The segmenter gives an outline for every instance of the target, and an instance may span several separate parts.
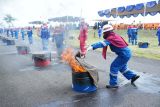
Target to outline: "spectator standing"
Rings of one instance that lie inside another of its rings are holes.
[[[50,33],[48,29],[48,26],[45,24],[44,24],[41,29],[41,35],[40,33],[41,36],[43,49],[44,51],[48,51],[48,47],[50,35]]]
[[[83,57],[85,57],[86,51],[86,45],[88,33],[88,28],[87,24],[86,24],[84,19],[81,19],[80,29],[80,33],[78,38],[80,42],[80,51]]]
[[[31,27],[28,27],[27,33],[29,42],[29,44],[33,44],[33,36],[32,38],[33,33]]]

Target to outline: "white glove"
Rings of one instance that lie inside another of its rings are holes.
[[[87,51],[93,50],[93,47],[91,46],[90,45],[87,49]]]

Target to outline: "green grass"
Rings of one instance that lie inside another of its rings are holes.
[[[153,59],[160,60],[160,47],[158,47],[158,41],[156,35],[156,30],[139,30],[138,35],[138,42],[148,42],[150,43],[149,48],[138,48],[138,46],[133,46],[130,44],[129,43],[129,48],[132,50],[133,56],[143,57]],[[79,30],[73,30],[75,31],[70,31],[69,35],[74,37],[74,39],[73,40],[69,40],[69,42],[72,46],[77,47],[79,47],[79,43],[78,38],[77,40],[79,34]],[[93,30],[89,30],[87,43],[88,45],[99,41],[103,40],[103,38],[99,39],[97,34],[97,30],[96,33],[96,37],[92,36],[94,35],[94,31]],[[128,40],[126,32],[128,31],[124,30],[115,30],[115,32],[122,36],[127,42]],[[99,50],[101,50],[100,48]],[[109,52],[111,52],[110,50]]]

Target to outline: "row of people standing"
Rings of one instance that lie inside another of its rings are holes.
[[[54,28],[49,29],[47,25],[48,24],[43,24],[40,29],[40,31],[38,31],[41,39],[42,41],[42,48],[44,51],[48,51],[49,41],[50,37],[53,41],[53,42],[55,41],[56,46],[59,57],[62,53],[64,44],[63,40],[64,42],[64,31],[63,26],[57,26]],[[33,32],[31,27],[28,27],[27,32],[29,43],[32,44],[33,42]],[[23,30],[21,30],[22,36],[23,34]]]
[[[1,34],[8,36],[6,37],[11,37],[17,39],[21,38],[19,36],[21,35],[22,40],[25,40],[25,35],[28,35],[29,43],[32,44],[33,43],[32,34],[33,36],[32,28],[30,27],[26,28],[7,28],[1,29],[1,32],[0,30]]]
[[[131,26],[133,25],[129,26],[128,27],[127,32],[128,38],[128,42],[132,44],[133,45],[137,45],[138,33],[138,29],[135,25]],[[157,30],[156,35],[158,38],[158,46],[160,46],[160,25],[159,25]]]
[[[8,38],[11,34],[11,37],[16,37],[14,38],[18,39],[19,28],[5,28],[2,32],[5,36],[6,34]]]
[[[20,28],[12,28],[0,29],[0,33],[3,35],[5,35],[9,37],[14,37],[12,38],[19,39],[21,36],[22,40],[26,40],[26,37],[25,36],[27,35],[29,43],[29,44],[33,44],[34,40],[33,42],[33,36],[34,32],[38,32],[37,33],[41,39],[42,41],[42,48],[44,51],[48,51],[49,41],[50,37],[54,43],[55,41],[55,43],[57,50],[58,55],[60,56],[63,50],[64,46],[64,40],[65,30],[63,25],[56,26],[54,27],[48,28],[47,24],[43,24],[39,29],[38,27],[38,30],[32,27]]]
[[[48,49],[49,42],[49,38],[51,38],[53,42],[55,42],[56,47],[57,49],[57,53],[59,57],[60,57],[63,51],[64,47],[64,37],[65,31],[63,26],[62,25],[58,26],[57,26],[54,28],[49,29],[47,25],[44,24],[41,28],[40,35],[40,36],[42,40],[42,46],[44,51],[47,51]]]

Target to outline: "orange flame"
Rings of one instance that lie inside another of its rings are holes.
[[[85,70],[76,60],[73,53],[73,49],[69,48],[67,48],[62,54],[61,56],[63,61],[67,62],[73,70],[73,71],[78,72],[87,72]]]

